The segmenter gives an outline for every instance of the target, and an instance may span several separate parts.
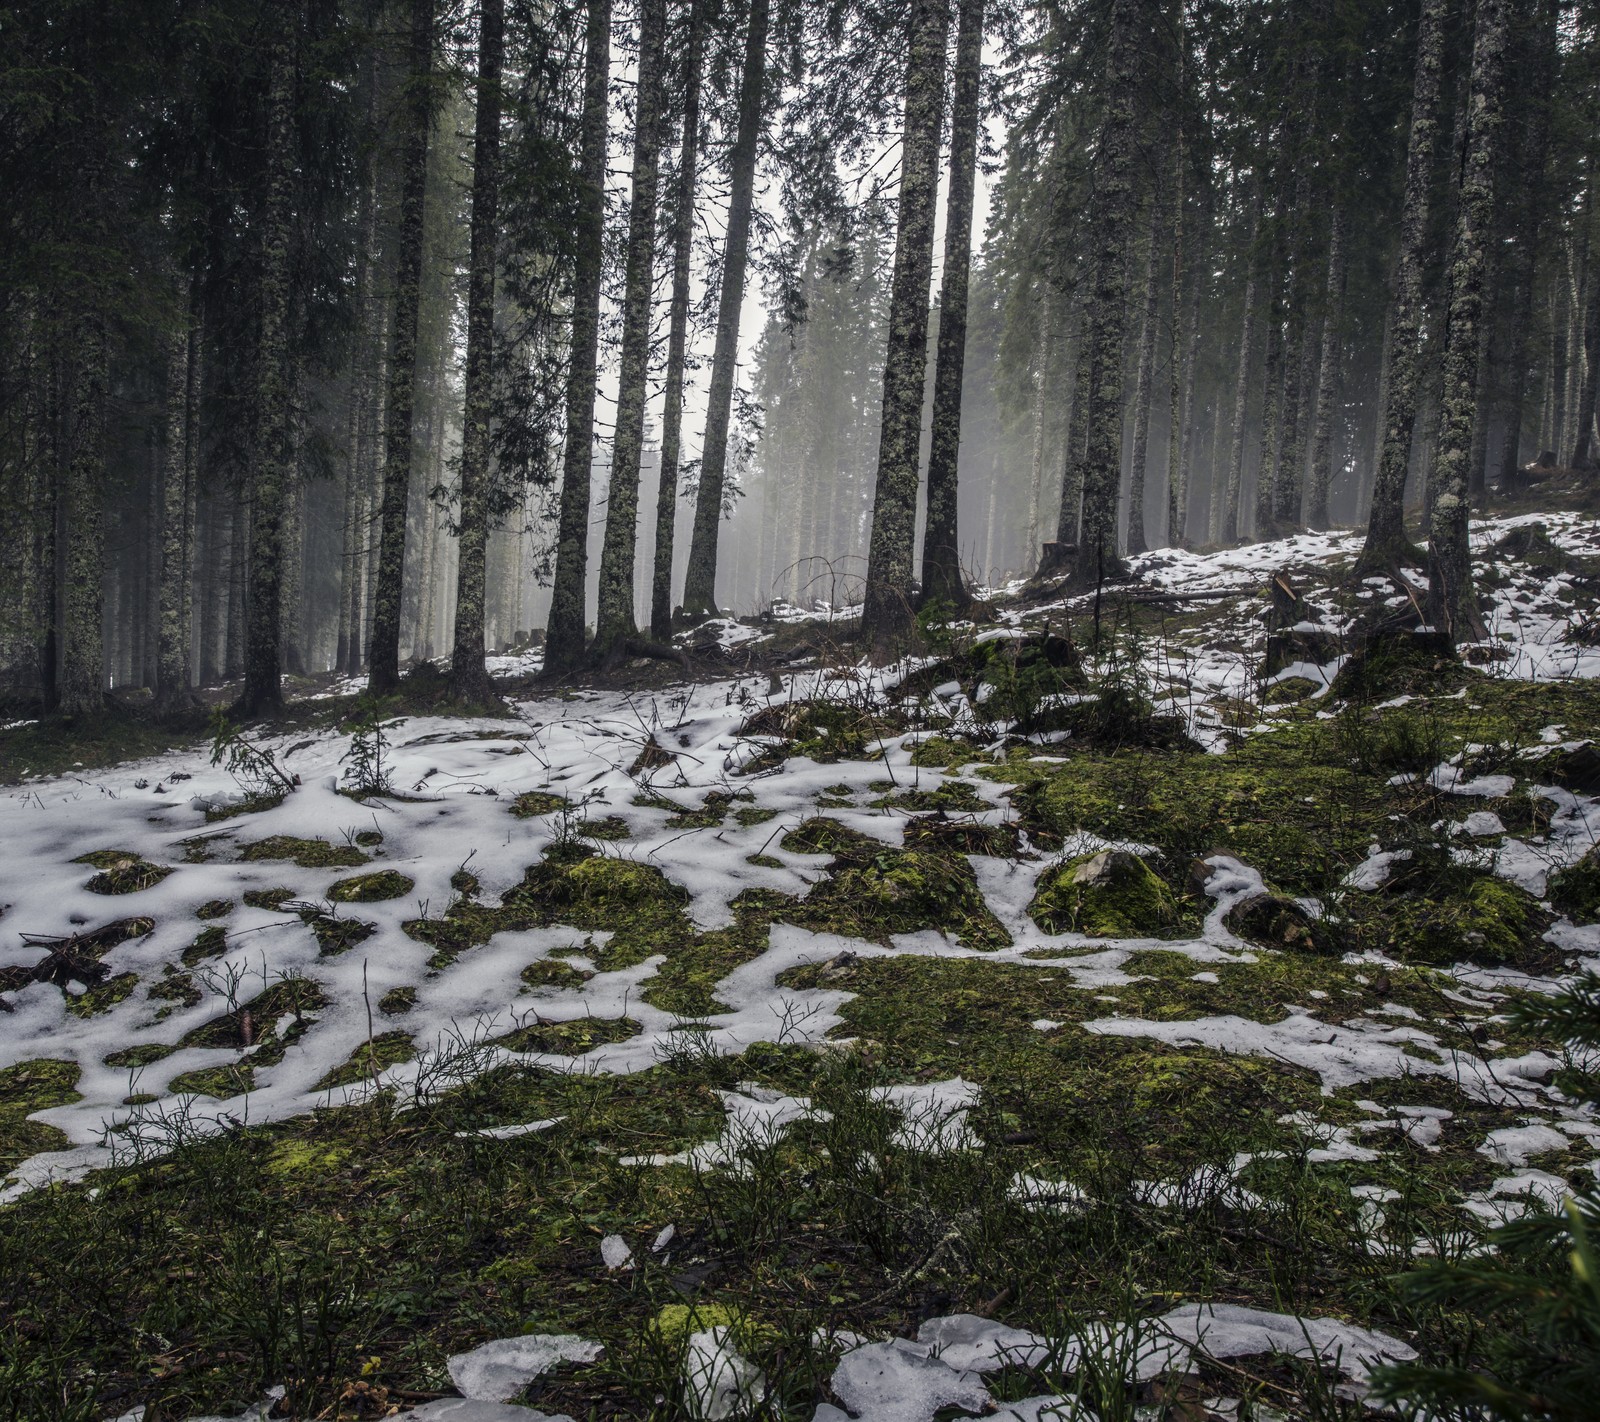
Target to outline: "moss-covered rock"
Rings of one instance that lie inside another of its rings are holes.
[[[944,931],[965,946],[987,950],[1008,946],[1012,939],[984,902],[970,865],[960,857],[911,849],[895,849],[869,842],[851,847],[829,866],[829,877],[814,888],[799,908],[806,926],[886,943],[892,935],[930,929]]]
[[[414,880],[393,870],[384,870],[335,881],[327,890],[327,897],[337,902],[375,902],[403,897],[415,887]]]
[[[1156,937],[1172,930],[1180,920],[1177,902],[1171,890],[1140,856],[1123,850],[1108,850],[1077,857],[1049,869],[1041,876],[1029,912],[1039,926],[1052,933],[1074,932],[1095,937]]]
[[[1419,894],[1384,905],[1380,920],[1369,929],[1385,941],[1386,952],[1402,961],[1445,965],[1460,960],[1513,965],[1534,971],[1551,966],[1559,955],[1540,941],[1551,920],[1528,893],[1488,875],[1475,878],[1463,889],[1430,896]]]
[[[1577,922],[1591,922],[1600,918],[1600,848],[1593,848],[1574,864],[1551,876],[1548,886],[1548,898],[1554,906]]]

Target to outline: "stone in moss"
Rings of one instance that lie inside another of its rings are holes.
[[[276,887],[267,889],[246,891],[242,897],[246,906],[272,911],[279,911],[286,904],[297,897],[297,890],[285,887]]]
[[[366,856],[351,844],[336,846],[324,840],[279,835],[243,845],[239,856],[246,861],[290,861],[303,868],[355,867],[367,862]]]
[[[1123,850],[1108,850],[1075,858],[1043,873],[1028,912],[1047,933],[1075,932],[1093,937],[1155,937],[1172,929],[1178,921],[1178,907],[1171,890],[1138,855]]]
[[[1578,922],[1591,922],[1600,918],[1600,848],[1592,848],[1577,862],[1551,876],[1548,886],[1548,898],[1556,908]]]
[[[336,902],[373,902],[403,897],[414,888],[414,880],[393,870],[384,870],[337,881],[328,887],[327,896]]]
[[[233,911],[234,905],[231,900],[217,899],[206,902],[196,909],[195,916],[200,920],[205,921],[227,917]]]
[[[380,1034],[360,1044],[347,1061],[329,1072],[317,1083],[316,1089],[320,1090],[348,1086],[373,1078],[391,1065],[410,1060],[415,1056],[412,1034],[398,1030]]]

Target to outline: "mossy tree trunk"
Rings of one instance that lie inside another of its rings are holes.
[[[1422,314],[1422,283],[1428,233],[1430,174],[1438,127],[1446,0],[1421,0],[1410,131],[1408,141],[1400,243],[1389,322],[1389,354],[1382,432],[1366,541],[1358,566],[1368,571],[1410,560],[1414,552],[1404,529],[1404,498],[1418,404],[1421,357],[1418,341]]]
[[[1329,494],[1333,471],[1334,417],[1338,402],[1342,369],[1343,325],[1346,289],[1346,207],[1343,198],[1336,200],[1331,220],[1322,337],[1322,348],[1312,444],[1312,465],[1306,520],[1312,529],[1325,529],[1329,524]]]
[[[603,265],[611,0],[591,0],[588,6],[581,147],[581,194],[571,300],[571,320],[565,402],[566,426],[555,567],[544,659],[546,673],[560,674],[579,666],[586,652],[585,602],[600,305]]]
[[[672,583],[688,323],[691,294],[691,272],[700,118],[700,91],[707,0],[690,0],[687,43],[683,64],[683,116],[673,217],[673,276],[656,515],[650,625],[651,637],[661,643],[669,642],[672,632]]]
[[[436,0],[412,0],[411,55],[404,105],[397,245],[384,432],[384,457],[379,535],[369,654],[369,692],[381,696],[398,688],[403,581],[412,460],[412,440],[429,146],[434,112],[432,77]]]
[[[970,274],[970,253],[980,115],[984,0],[960,0],[953,87],[949,178],[927,488],[927,518],[924,539],[921,594],[923,601],[962,610],[972,602],[960,564],[958,517],[958,469]]]
[[[1128,506],[1127,550],[1131,555],[1146,552],[1149,546],[1145,531],[1145,486],[1147,481],[1148,435],[1155,380],[1155,366],[1159,288],[1158,276],[1164,201],[1153,196],[1150,203],[1151,213],[1144,279],[1133,417],[1134,422]]]
[[[494,695],[485,661],[486,554],[490,519],[490,449],[497,244],[504,18],[504,0],[479,0],[479,36],[469,268],[468,317],[463,428],[460,467],[459,549],[450,692],[456,701],[482,704]]]
[[[927,354],[927,329],[950,11],[947,0],[913,0],[910,10],[896,241],[883,384],[882,417],[861,631],[880,655],[893,651],[912,627],[912,569]]]
[[[257,354],[245,666],[245,683],[237,708],[240,714],[253,717],[281,706],[283,588],[285,569],[284,526],[290,490],[294,481],[289,268],[294,219],[296,35],[294,6],[281,2],[273,6],[275,32],[270,59],[266,141],[267,193],[262,215],[262,243],[259,255],[259,340]]]
[[[634,152],[616,419],[605,528],[601,556],[594,654],[608,655],[636,634],[635,589],[639,485],[648,384],[661,127],[666,11],[666,0],[641,0],[639,69],[635,105]]]
[[[1485,276],[1489,266],[1494,213],[1494,173],[1505,117],[1504,77],[1508,30],[1505,0],[1476,0],[1467,143],[1449,269],[1449,300],[1440,437],[1432,472],[1433,495],[1428,556],[1428,615],[1431,623],[1454,642],[1483,634],[1471,578],[1468,519],[1468,470],[1477,405],[1481,326],[1486,314]]]
[[[1247,434],[1246,421],[1259,292],[1261,284],[1257,258],[1254,250],[1259,230],[1260,200],[1257,194],[1245,258],[1248,268],[1245,284],[1234,389],[1234,408],[1229,458],[1220,519],[1215,520],[1219,540],[1225,544],[1237,543],[1239,536],[1244,451]],[[1218,492],[1213,488],[1213,500]]]
[[[730,158],[729,208],[701,465],[682,610],[691,621],[717,615],[715,591],[719,534],[723,508],[727,450],[754,198],[754,180],[763,120],[771,0],[751,0],[739,93],[737,132]]]

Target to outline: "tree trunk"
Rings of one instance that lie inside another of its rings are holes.
[[[1065,550],[1076,550],[1079,542],[1084,481],[1084,460],[1088,434],[1089,402],[1087,394],[1090,381],[1090,346],[1086,331],[1080,331],[1069,400],[1070,408],[1062,467],[1060,503],[1056,528],[1056,553],[1053,559],[1047,554],[1039,564],[1039,576],[1066,571]]]
[[[1404,529],[1404,498],[1418,399],[1420,354],[1418,344],[1422,302],[1422,275],[1427,241],[1431,160],[1439,119],[1440,85],[1446,0],[1421,0],[1399,256],[1389,323],[1389,360],[1382,440],[1375,477],[1367,537],[1357,569],[1369,571],[1412,560],[1416,555]]]
[[[1251,532],[1256,541],[1271,536],[1280,450],[1283,375],[1285,370],[1284,315],[1283,230],[1286,219],[1286,208],[1281,189],[1273,210],[1265,279],[1266,341],[1263,372],[1263,400],[1259,438],[1259,452]]]
[[[597,355],[603,262],[611,0],[590,0],[588,8],[581,149],[582,186],[573,282],[571,329],[565,398],[566,428],[556,561],[545,648],[544,671],[557,674],[574,669],[586,652],[585,613],[588,526],[590,518]]]
[[[406,528],[410,490],[417,345],[429,145],[434,113],[431,79],[436,0],[412,0],[411,59],[404,114],[391,350],[385,417],[385,446],[377,572],[369,650],[369,692],[384,695],[398,688]]]
[[[1577,392],[1572,453],[1569,466],[1580,471],[1591,467],[1597,400],[1600,395],[1600,271],[1593,257],[1600,248],[1600,242],[1594,241],[1600,213],[1600,184],[1593,172],[1594,161],[1600,157],[1600,149],[1590,149],[1590,195],[1587,207],[1587,215],[1591,230],[1588,245],[1590,257],[1586,279],[1587,288],[1582,333],[1584,378]]]
[[[195,470],[192,461],[196,443],[190,427],[194,420],[195,371],[199,356],[194,293],[199,284],[192,275],[188,279],[191,294],[184,323],[168,335],[165,437],[161,470],[159,610],[155,710],[159,716],[174,716],[195,704],[190,690],[189,567]]]
[[[103,589],[104,555],[104,500],[106,411],[108,392],[108,337],[98,292],[91,288],[82,293],[83,308],[77,320],[67,415],[69,423],[62,515],[65,549],[61,671],[59,689],[59,712],[69,719],[92,719],[103,713],[105,702]],[[87,199],[92,211],[100,196],[93,185]]]
[[[249,549],[249,587],[243,691],[237,705],[238,714],[253,717],[282,706],[282,598],[284,571],[284,519],[293,476],[291,434],[289,261],[294,219],[294,124],[295,58],[294,11],[287,5],[278,7],[277,28],[270,61],[266,144],[267,190],[262,216],[259,285],[260,326],[257,359],[254,446],[252,453],[252,513]]]
[[[1133,443],[1130,467],[1127,543],[1128,554],[1139,554],[1149,550],[1145,529],[1145,486],[1147,481],[1148,437],[1154,385],[1159,287],[1157,276],[1161,236],[1163,200],[1152,196],[1149,241],[1143,289],[1144,298],[1140,332],[1134,411]]]
[[[911,7],[896,243],[883,388],[882,418],[861,632],[884,655],[904,639],[912,625],[912,564],[927,350],[928,297],[931,278],[939,152],[944,102],[946,49],[950,16],[947,0],[913,0]]]
[[[683,122],[674,205],[673,280],[656,513],[656,527],[650,625],[651,637],[659,643],[669,642],[672,632],[672,585],[688,321],[691,298],[691,266],[697,176],[703,36],[707,0],[690,0],[688,46],[683,65]]]
[[[1313,438],[1311,483],[1306,518],[1312,529],[1325,529],[1329,525],[1328,502],[1332,476],[1334,440],[1334,414],[1338,403],[1343,342],[1342,330],[1346,287],[1346,208],[1342,199],[1335,204],[1331,222],[1322,340],[1321,368],[1318,379]]]
[[[752,0],[738,102],[738,128],[730,159],[730,194],[717,323],[699,482],[683,602],[684,617],[693,620],[716,616],[717,552],[725,481],[727,448],[751,226],[755,172],[762,126],[771,0]]]
[[[958,466],[967,321],[971,238],[980,111],[984,0],[960,0],[953,88],[952,125],[944,252],[928,473],[927,520],[924,538],[921,597],[925,603],[940,603],[959,611],[972,602],[960,565],[958,527]]]
[[[1484,281],[1489,265],[1494,203],[1493,180],[1504,117],[1504,74],[1507,37],[1506,0],[1476,0],[1468,136],[1449,271],[1449,314],[1444,360],[1443,415],[1432,479],[1434,491],[1428,555],[1428,615],[1431,623],[1454,642],[1483,634],[1472,585],[1468,536],[1468,464],[1473,440],[1481,324],[1486,312]]]
[[[1234,413],[1229,463],[1220,521],[1218,525],[1219,541],[1227,545],[1238,542],[1249,381],[1254,343],[1260,281],[1254,249],[1259,229],[1260,200],[1258,195],[1246,257],[1248,268],[1244,296],[1234,395]],[[1216,495],[1215,468],[1213,470],[1213,499]]]
[[[618,392],[612,464],[599,579],[595,655],[606,655],[635,634],[635,564],[638,524],[638,499],[648,378],[661,126],[662,72],[664,63],[666,0],[641,0],[640,53],[636,101],[633,169]]]
[[[504,0],[479,0],[479,36],[469,268],[468,319],[462,444],[457,586],[450,692],[456,702],[483,703],[493,698],[493,689],[485,664],[486,554],[489,528],[490,426],[493,385],[493,352],[497,249]]]

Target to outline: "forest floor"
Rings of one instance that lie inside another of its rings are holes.
[[[1551,1205],[1600,1170],[1600,1122],[1563,1094],[1564,1046],[1519,1034],[1504,1009],[1600,956],[1600,525],[1582,515],[1524,513],[1479,525],[1473,539],[1490,638],[1454,660],[1417,633],[1416,588],[1346,576],[1360,540],[1322,533],[1207,556],[1165,550],[1138,560],[1138,581],[1095,602],[1011,589],[988,623],[925,626],[926,656],[874,670],[825,640],[829,621],[720,625],[707,665],[748,657],[750,672],[679,683],[659,664],[628,685],[509,690],[503,714],[466,718],[397,705],[375,726],[336,685],[232,743],[233,774],[193,740],[111,765],[24,724],[0,732],[9,777],[0,822],[0,1418],[376,1417],[416,1406],[418,1418],[781,1417],[808,1420],[1361,1417],[1370,1367],[1390,1359],[1474,1357],[1495,1325],[1411,1303],[1396,1277],[1421,1258],[1462,1256],[1502,1219]]]

